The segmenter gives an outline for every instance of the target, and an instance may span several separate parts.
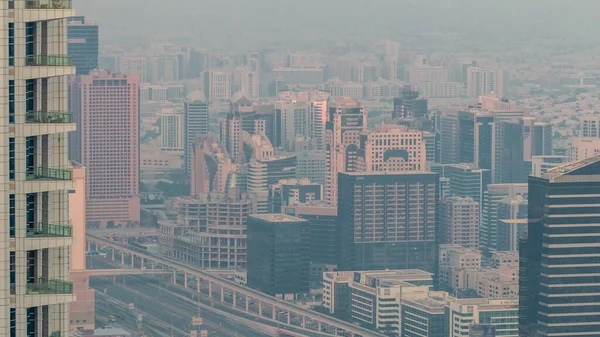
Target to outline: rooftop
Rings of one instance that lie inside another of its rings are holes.
[[[250,216],[250,217],[269,222],[306,222],[307,220],[297,217],[285,214],[254,214]]]

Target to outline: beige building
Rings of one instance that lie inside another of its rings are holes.
[[[362,162],[359,165],[359,170],[367,172],[379,172],[418,171],[422,171],[426,170],[426,145],[423,139],[423,132],[419,131],[409,130],[406,126],[400,125],[389,125],[384,124],[376,126],[375,130],[361,133],[360,137],[361,148],[359,157]]]
[[[232,94],[231,90],[232,86],[232,75],[230,71],[226,69],[213,70],[209,70],[204,73],[204,91],[205,95],[209,102],[222,101],[228,100],[231,98]]]
[[[467,80],[466,78],[467,94],[468,97],[475,97],[492,94],[503,97],[507,94],[506,89],[508,79],[506,71],[494,69],[495,70],[477,67],[471,67],[467,69]]]
[[[439,239],[442,243],[460,245],[467,248],[477,249],[479,246],[480,204],[471,198],[464,198],[456,196],[440,200],[440,225],[442,237]]]
[[[358,156],[360,141],[360,135],[367,129],[367,115],[362,105],[357,101],[348,97],[343,97],[329,102],[328,124],[331,127],[326,130],[326,143],[325,147],[326,159],[326,163],[325,200],[332,205],[337,205],[337,177],[339,172],[350,172],[357,171],[358,167]]]
[[[3,34],[0,80],[2,87],[1,132],[0,145],[4,162],[0,176],[2,208],[1,215],[3,226],[0,253],[2,268],[0,275],[0,336],[12,337],[33,336],[69,336],[69,304],[75,300],[73,284],[69,279],[70,248],[75,241],[69,219],[69,205],[68,192],[76,187],[68,156],[68,133],[77,129],[68,108],[67,77],[75,74],[76,70],[68,54],[67,19],[76,15],[69,0],[44,1],[14,0],[1,2],[2,9],[1,22]]]
[[[84,167],[75,162],[71,162],[71,166],[73,173],[73,178],[75,186],[69,195],[69,221],[73,229],[74,244],[71,248],[71,253],[70,278],[73,283],[73,289],[76,297],[76,301],[70,304],[70,329],[76,329],[92,330],[95,326],[95,291],[89,287],[89,277],[86,271],[86,249],[85,245],[86,225],[86,205],[85,182],[86,172]]]

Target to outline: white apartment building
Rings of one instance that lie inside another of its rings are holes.
[[[209,70],[204,73],[204,91],[205,95],[209,102],[229,100],[232,95],[231,88],[232,90],[232,75],[230,71],[225,69],[218,70]]]
[[[420,94],[424,97],[431,98],[457,98],[461,96],[463,88],[463,84],[459,82],[453,82],[435,81],[433,82],[425,82],[419,85],[418,90]]]
[[[125,74],[137,74],[141,83],[147,82],[147,58],[143,56],[123,55],[118,57],[118,72]]]
[[[69,223],[69,190],[75,190],[75,184],[69,164],[67,133],[76,130],[68,110],[68,76],[76,74],[67,51],[67,18],[76,15],[69,0],[12,0],[0,2],[3,14],[0,20],[4,38],[1,79],[6,94],[2,95],[3,127],[0,149],[4,150],[5,170],[0,179],[3,189],[2,202],[4,207],[1,213],[4,225],[0,249],[3,263],[2,267],[0,292],[0,336],[14,337],[29,336],[69,336],[69,303],[75,300],[73,285],[69,280],[70,247],[74,242],[72,227]]]
[[[477,67],[471,67],[467,69],[467,77],[466,81],[467,85],[467,97],[475,97],[492,94],[502,97],[507,94],[506,89],[508,78],[506,71],[500,70],[493,70]]]
[[[183,152],[185,145],[184,138],[185,140],[183,105],[180,106],[168,107],[163,108],[160,115],[161,121],[161,150],[166,151]]]

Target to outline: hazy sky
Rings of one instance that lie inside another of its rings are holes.
[[[586,36],[595,39],[600,26],[600,1],[594,0],[363,0],[101,0],[73,0],[79,15],[85,15],[100,24],[105,42],[131,37],[152,40],[183,40],[208,41],[222,45],[253,41],[258,44],[275,41],[337,39],[395,38],[403,34],[413,34],[423,32],[456,32],[462,36],[485,35],[492,37],[565,37],[574,38]]]

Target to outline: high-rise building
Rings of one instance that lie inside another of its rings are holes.
[[[164,107],[160,114],[161,127],[160,128],[161,146],[161,150],[166,151],[182,152],[185,146],[184,139],[185,134],[184,131],[184,115],[180,105],[173,107]]]
[[[507,94],[508,76],[505,70],[493,70],[477,67],[468,67],[467,72],[466,85],[468,97],[475,97],[492,94],[502,97]]]
[[[432,172],[438,173],[440,177],[449,179],[449,192],[450,196],[457,196],[465,198],[472,198],[473,200],[481,205],[486,188],[491,182],[490,170],[474,168],[472,164],[449,164],[447,165],[433,164],[430,168]]]
[[[233,70],[232,81],[232,94],[235,94],[239,92],[242,92],[249,96],[247,97],[252,100],[258,100],[260,97],[260,88],[259,73],[246,67],[237,67]]]
[[[600,335],[600,327],[598,315],[594,314],[599,297],[600,282],[596,276],[600,271],[596,258],[600,252],[600,243],[597,238],[600,219],[596,205],[600,203],[600,156],[565,164],[548,170],[542,178],[529,176],[528,238],[521,241],[519,274],[520,286],[519,336],[587,336]]]
[[[523,152],[525,161],[531,161],[531,156],[549,156],[553,154],[552,133],[552,126],[547,123],[535,122],[535,118],[531,117],[523,117],[523,133],[524,147]]]
[[[70,84],[71,110],[80,130],[70,135],[71,159],[78,161],[87,168],[86,191],[86,209],[88,223],[102,226],[139,225],[140,215],[139,179],[139,81],[136,75],[113,74],[106,71],[93,71],[88,75],[77,77]]]
[[[397,125],[379,124],[374,130],[361,133],[360,138],[359,161],[358,170],[362,171],[371,172],[423,171],[426,170],[426,145],[421,131],[409,130],[405,125]]]
[[[328,112],[328,117],[326,125],[326,146],[325,144],[326,163],[325,200],[333,205],[337,205],[338,191],[338,172],[353,172],[357,170],[358,156],[358,151],[360,143],[360,134],[366,130],[367,126],[367,116],[363,106],[357,101],[350,98],[340,98],[329,103]]]
[[[140,83],[144,83],[147,82],[147,58],[143,56],[126,55],[122,55],[118,57],[118,72],[128,75],[137,75]]]
[[[0,143],[5,164],[1,177],[4,230],[0,247],[2,259],[2,284],[0,288],[0,335],[10,337],[33,336],[67,336],[69,332],[69,303],[74,301],[73,285],[69,280],[70,247],[74,242],[72,228],[69,224],[69,203],[68,192],[76,186],[69,166],[67,133],[75,129],[68,113],[67,76],[76,74],[68,52],[67,27],[66,18],[74,16],[70,1],[35,1],[13,0],[2,2],[2,25],[4,33],[1,82],[3,87],[2,104],[2,136]]]
[[[475,132],[474,123],[475,114],[471,111],[449,110],[443,113],[440,117],[440,164],[474,163],[474,155],[475,149],[474,136]]]
[[[580,117],[580,125],[579,136],[582,137],[596,138],[600,138],[600,117],[597,115],[588,115]]]
[[[319,184],[313,183],[306,179],[301,180],[291,179],[285,179],[269,186],[269,213],[282,213],[282,208],[286,206],[292,206],[301,203],[309,203],[323,199],[322,198],[322,186]]]
[[[67,35],[68,33],[68,52],[72,59],[73,64],[76,68],[76,75],[88,75],[90,71],[94,70],[99,68],[99,28],[97,24],[87,20],[82,16],[68,17]]]
[[[310,244],[311,268],[316,265],[327,266],[337,265],[337,255],[336,251],[337,243],[336,228],[337,208],[326,204],[322,202],[311,202],[313,203],[294,204],[296,205],[282,207],[282,213],[308,220],[310,223],[310,228],[309,232],[310,238]]]
[[[454,197],[440,200],[439,228],[440,227],[438,242],[446,244],[457,244],[469,248],[479,248],[479,214],[480,208],[479,203],[470,198]]]
[[[528,173],[523,158],[523,123],[521,119],[516,121],[500,121],[495,122],[492,157],[492,182],[496,184],[509,183],[521,183],[526,181]]]
[[[301,294],[309,293],[310,244],[309,239],[309,222],[305,219],[283,214],[263,214],[248,216],[247,237],[247,250],[248,254],[247,275],[247,282],[248,286],[267,294],[280,296],[285,299],[295,299]]]
[[[525,214],[521,213],[524,209],[517,207],[507,214],[505,207],[503,212],[500,209],[500,203],[512,203],[514,202],[520,204],[523,200],[527,200],[527,184],[489,184],[483,196],[483,205],[481,215],[480,238],[480,246],[485,258],[489,259],[494,252],[500,251],[499,247],[500,243],[498,238],[500,222],[502,220],[523,218],[527,214],[525,209]]]
[[[326,157],[324,151],[318,151],[312,150],[310,151],[303,151],[297,154],[297,159],[296,176],[298,179],[307,178],[312,182],[317,183],[323,185],[325,184],[325,177]]]
[[[150,82],[171,82],[179,80],[179,67],[180,69],[179,58],[175,55],[157,55],[147,58],[147,81]]]
[[[375,173],[339,173],[338,204],[338,235],[340,242],[340,256],[338,268],[342,270],[395,269],[420,269],[433,272],[435,263],[438,198],[438,174],[430,172],[411,171],[413,172]]]
[[[160,221],[160,234],[159,249],[162,254],[172,259],[203,268],[245,268],[247,260],[246,241],[247,237],[246,233],[247,219],[252,212],[252,202],[247,195],[239,193],[232,195],[212,192],[210,193],[200,193],[193,197],[184,197],[176,199],[177,221]]]
[[[214,70],[209,70],[204,73],[204,91],[206,98],[208,102],[221,101],[229,100],[232,95],[231,89],[232,77],[230,72],[226,69]]]
[[[184,135],[185,167],[189,173],[191,169],[191,165],[192,147],[198,135],[207,135],[209,126],[209,114],[208,105],[204,96],[201,92],[198,91],[188,94],[187,100],[184,104]]]
[[[427,115],[428,104],[428,100],[424,98],[419,98],[419,93],[414,90],[406,89],[402,91],[402,96],[393,99],[393,103],[392,118],[407,119],[415,118],[418,119],[423,117]]]

